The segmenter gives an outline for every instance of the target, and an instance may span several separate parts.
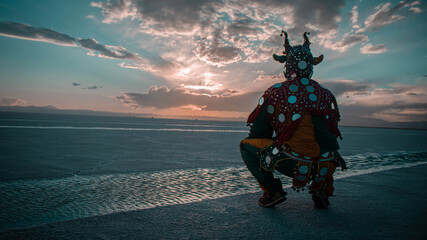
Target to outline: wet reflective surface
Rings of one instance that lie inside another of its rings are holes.
[[[0,119],[0,231],[12,228],[33,226],[45,223],[118,212],[187,203],[228,196],[260,191],[259,187],[242,162],[238,148],[240,140],[247,136],[248,130],[244,122],[228,122],[91,117],[52,116],[48,117],[44,116],[24,116]],[[425,163],[427,158],[427,144],[426,131],[409,130],[342,127],[343,141],[339,141],[342,155],[350,169],[344,172],[337,170],[334,177],[339,178],[406,166],[412,166]],[[289,186],[291,179],[276,175],[281,177],[285,187]]]

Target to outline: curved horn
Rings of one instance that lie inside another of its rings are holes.
[[[316,65],[322,62],[324,57],[323,54],[318,57],[314,57],[313,65]]]
[[[282,63],[286,62],[287,58],[287,56],[285,55],[279,55],[281,56],[274,54],[273,53],[273,58],[274,60],[279,62]]]
[[[307,36],[307,35],[311,34],[309,32],[305,32],[303,35],[304,43],[303,45],[309,46],[311,44]]]
[[[286,32],[283,30],[282,29],[280,36],[284,36],[282,35],[286,36],[284,37],[284,41],[285,53],[289,52],[291,48],[291,46],[290,46],[287,32]]]
[[[282,29],[280,36],[283,36],[283,33],[285,35],[284,42],[285,40],[284,44],[286,45],[289,45],[288,35],[287,32],[286,32],[283,30]]]

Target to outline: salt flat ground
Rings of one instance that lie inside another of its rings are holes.
[[[125,212],[48,224],[26,229],[1,232],[0,239],[427,239],[427,163],[416,166],[390,170],[345,178],[337,180],[335,195],[331,200],[332,204],[328,210],[315,209],[308,193],[297,193],[287,189],[289,193],[287,201],[270,210],[257,206],[257,200],[261,193],[240,195],[193,203],[161,207],[143,210]]]

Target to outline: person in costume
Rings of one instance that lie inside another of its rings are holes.
[[[286,32],[282,30],[281,36],[284,36],[284,55],[273,55],[274,60],[285,64],[284,71],[285,81],[275,84],[266,90],[260,99],[257,106],[249,116],[247,122],[251,129],[248,137],[241,141],[240,148],[242,157],[248,169],[256,179],[264,193],[259,200],[259,205],[265,207],[272,207],[286,200],[286,193],[283,189],[280,179],[274,177],[273,172],[276,170],[285,175],[292,178],[293,189],[298,192],[308,185],[309,192],[312,196],[315,206],[319,208],[329,208],[329,196],[333,196],[333,174],[336,167],[341,165],[342,169],[346,169],[345,163],[338,153],[339,145],[337,141],[338,136],[342,139],[338,126],[340,115],[335,97],[330,91],[311,78],[313,74],[313,66],[319,64],[323,59],[323,55],[313,57],[310,48],[310,43],[306,32],[303,36],[304,41],[303,45],[291,46]]]

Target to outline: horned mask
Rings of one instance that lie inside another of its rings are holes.
[[[313,57],[310,48],[310,42],[308,38],[309,33],[305,32],[303,35],[304,43],[301,45],[291,46],[289,42],[288,35],[285,31],[282,30],[281,36],[284,36],[284,43],[285,51],[282,51],[284,55],[280,55],[273,54],[273,59],[281,63],[285,63],[284,72],[286,79],[293,79],[297,77],[304,77],[311,78],[313,73],[313,66],[319,64],[323,59],[323,54],[318,57]]]

